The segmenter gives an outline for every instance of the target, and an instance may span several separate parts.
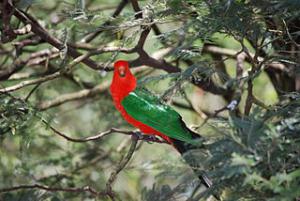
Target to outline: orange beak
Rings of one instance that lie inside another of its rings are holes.
[[[125,73],[126,75],[125,71],[125,67],[124,66],[120,66],[118,69],[119,74],[121,77],[125,77]]]

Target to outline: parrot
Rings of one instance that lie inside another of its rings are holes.
[[[164,103],[156,96],[149,91],[137,86],[137,80],[130,70],[128,61],[123,60],[119,60],[114,63],[114,69],[112,81],[110,87],[110,91],[114,105],[128,123],[137,128],[144,134],[149,135],[159,136],[170,144],[182,155],[189,151],[197,139],[201,139],[200,135],[194,132],[187,127],[179,113],[178,113],[170,106]],[[200,181],[209,189],[212,185],[212,181],[207,177],[205,173],[201,173],[199,176]]]

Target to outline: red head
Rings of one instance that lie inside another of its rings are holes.
[[[114,73],[112,83],[110,87],[110,90],[113,97],[114,101],[120,101],[136,88],[136,79],[129,69],[129,63],[123,60],[119,60],[115,62],[114,67]]]

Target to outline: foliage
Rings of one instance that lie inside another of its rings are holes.
[[[300,101],[299,50],[300,5],[298,0],[152,0],[115,0],[111,1],[97,0],[36,1],[29,0],[11,1],[4,0],[0,5],[1,9],[0,28],[1,32],[0,59],[0,200],[49,200],[53,201],[66,200],[160,200],[187,200],[192,201],[207,200],[210,195],[218,196],[223,200],[300,200]],[[136,133],[120,116],[115,109],[108,92],[113,64],[116,59],[128,59],[140,85],[155,94],[181,114],[185,122],[202,135],[201,146],[190,151],[185,158],[197,166],[194,173],[174,148],[157,140],[134,143]],[[205,173],[214,183],[210,189],[205,189],[194,174]]]

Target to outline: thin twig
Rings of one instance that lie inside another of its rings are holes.
[[[69,141],[75,142],[78,143],[84,143],[90,141],[94,141],[102,139],[104,137],[113,133],[119,133],[124,135],[137,136],[139,140],[143,140],[149,142],[153,142],[157,143],[168,144],[168,142],[159,139],[154,136],[147,135],[143,135],[138,132],[134,131],[128,131],[115,128],[112,128],[106,131],[100,132],[97,134],[93,136],[82,138],[73,138],[68,136],[68,135],[61,132],[49,124],[46,120],[42,119],[42,122],[48,127],[56,134],[60,136]]]
[[[284,19],[282,20],[285,28],[285,30],[288,36],[291,41],[296,47],[300,47],[300,43],[299,45],[293,38],[290,33],[288,29],[288,27]]]
[[[51,187],[43,185],[38,184],[34,184],[32,185],[20,185],[7,188],[4,188],[0,189],[0,193],[6,193],[8,192],[21,190],[28,189],[40,189],[48,191],[56,192],[60,191],[64,192],[81,193],[87,192],[95,196],[104,196],[108,195],[104,192],[99,192],[89,186],[81,187],[64,188],[60,187]]]
[[[243,73],[245,69],[244,65],[245,61],[245,60],[249,55],[242,51],[236,55],[236,80],[238,83],[238,84],[233,96],[233,100],[231,102],[230,107],[229,107],[231,111],[235,110],[239,104],[240,103],[243,91],[243,87],[245,83],[244,79],[242,79],[243,77]]]
[[[24,100],[26,103],[34,92],[42,83],[38,83],[37,85],[32,88],[32,89],[25,98]]]
[[[248,87],[247,88],[247,96],[244,111],[244,115],[248,116],[250,112],[252,107],[253,101],[253,79],[254,79],[253,75],[260,65],[258,65],[262,63],[265,61],[259,62],[258,59],[258,55],[257,50],[253,57],[252,56],[242,40],[240,42],[241,46],[242,44],[243,50],[246,54],[249,59],[250,57],[251,69],[249,72],[247,83]]]
[[[58,78],[59,76],[63,74],[64,71],[66,71],[70,70],[77,64],[83,61],[91,55],[91,52],[88,52],[84,54],[79,56],[76,58],[63,69],[62,71],[56,72],[50,75],[43,77],[31,80],[27,80],[19,83],[13,86],[8,87],[0,89],[0,93],[5,93],[17,90],[27,86],[44,82]]]
[[[230,50],[232,49],[223,48],[212,45],[205,45],[202,50],[203,52],[219,54],[225,56],[227,56],[231,58],[236,58],[237,54],[241,51]],[[279,62],[272,62],[264,64],[268,67],[271,67],[282,71],[286,71],[287,69],[285,65]],[[254,58],[254,54],[250,53],[248,54],[252,57],[249,58],[247,54],[247,57],[244,59],[248,62],[251,62],[251,58]],[[265,61],[265,58],[261,57],[257,57],[257,60],[261,62],[261,61]]]
[[[14,15],[21,21],[25,24],[30,24],[32,28],[32,32],[41,37],[42,39],[58,49],[61,50],[64,46],[63,42],[54,37],[48,33],[46,29],[45,29],[39,24],[37,20],[27,13],[16,8],[12,5],[9,4],[10,8],[14,10]],[[90,67],[94,69],[99,69],[100,67],[97,63],[87,57],[81,61],[85,64]],[[68,45],[68,49],[67,54],[68,54],[74,58],[77,58],[81,56],[81,54],[75,50],[75,49]]]
[[[127,154],[124,159],[122,158],[114,171],[111,173],[109,178],[106,184],[106,189],[107,189],[106,193],[109,195],[112,200],[114,200],[114,194],[112,188],[112,186],[118,175],[125,167],[128,163],[132,157],[137,145],[138,140],[139,140],[137,136],[132,135],[131,139],[132,141],[131,145]]]
[[[110,83],[111,82],[106,81],[98,85],[91,89],[87,89],[81,90],[77,92],[69,93],[61,95],[52,100],[40,102],[38,105],[38,109],[41,110],[46,110],[50,108],[55,107],[68,102],[70,101],[79,100],[85,98],[94,96],[103,92],[109,87]]]
[[[97,31],[86,36],[82,39],[81,38],[81,42],[86,43],[88,43],[95,39],[99,34],[103,32],[104,31],[100,29],[100,30]],[[116,18],[121,12],[127,4],[128,2],[128,0],[121,0],[121,1],[112,15],[113,18]],[[108,21],[107,21],[105,22],[101,25],[100,26],[100,27],[107,26],[111,23]]]
[[[42,63],[46,60],[50,58],[54,58],[58,56],[59,54],[57,50],[51,49],[53,50],[45,49],[31,54],[27,59],[16,59],[13,64],[9,67],[7,67],[2,70],[0,70],[0,80],[6,80],[12,75],[17,72],[21,70],[26,66],[30,66],[37,65]]]
[[[0,89],[0,94],[3,93],[11,92],[22,88],[27,86],[36,84],[44,82],[58,78],[61,74],[61,72],[55,72],[55,73],[42,77],[36,79],[28,80],[24,81],[12,86]]]

